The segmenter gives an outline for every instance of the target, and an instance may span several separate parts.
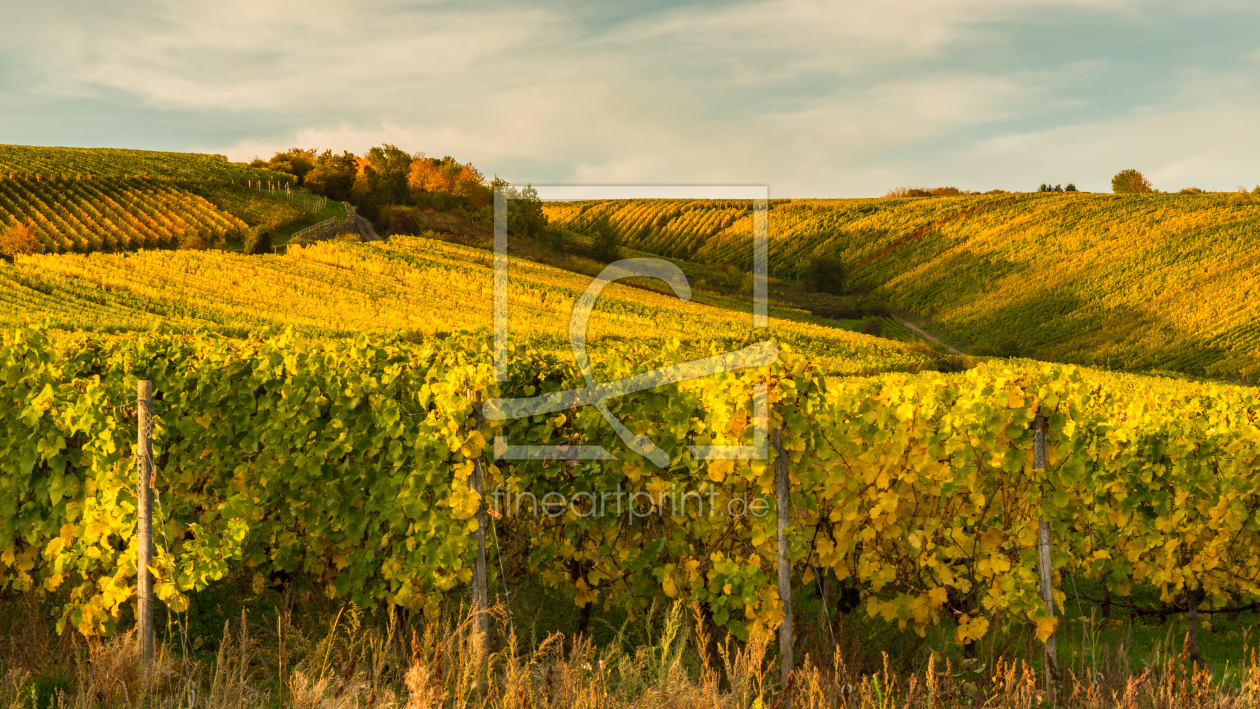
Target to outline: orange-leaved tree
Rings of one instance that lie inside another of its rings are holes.
[[[1134,169],[1126,169],[1116,174],[1112,180],[1112,184],[1113,192],[1118,194],[1125,193],[1151,193],[1155,191],[1148,179],[1141,173]]]
[[[43,249],[43,244],[27,222],[19,222],[0,234],[0,254],[9,257],[20,255],[41,253]]]

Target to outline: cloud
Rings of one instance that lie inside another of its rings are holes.
[[[358,152],[382,143],[473,162],[487,172],[522,182],[768,183],[778,196],[873,195],[898,185],[1033,186],[1059,172],[1093,173],[1109,160],[1140,156],[1175,178],[1209,183],[1212,170],[1232,174],[1241,170],[1220,135],[1251,145],[1231,121],[1253,116],[1241,97],[1256,95],[1254,70],[1236,61],[1254,48],[1255,13],[1206,5],[1189,9],[1166,2],[903,0],[892,11],[883,0],[771,0],[716,6],[618,7],[615,18],[578,4],[399,3],[187,2],[177,6],[150,0],[102,4],[78,0],[0,7],[0,25],[17,28],[0,48],[0,102],[18,107],[3,118],[6,132],[37,134],[41,111],[110,100],[116,108],[108,135],[120,146],[149,137],[125,131],[124,111],[133,111],[137,126],[186,123],[189,135],[172,149],[204,149],[244,160],[297,145]],[[1217,26],[1228,13],[1235,40],[1191,43],[1197,27]],[[1185,131],[1168,141],[1161,160],[1156,133],[1164,129]]]

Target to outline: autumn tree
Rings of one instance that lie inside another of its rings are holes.
[[[1150,182],[1139,171],[1132,169],[1126,169],[1116,174],[1112,179],[1113,192],[1119,194],[1151,193],[1155,191]]]
[[[0,233],[0,255],[9,259],[18,255],[35,254],[43,252],[43,244],[27,222],[20,222]]]
[[[461,164],[449,155],[441,159],[421,158],[412,163],[407,185],[417,206],[443,209],[458,205],[471,212],[476,212],[491,204],[492,193],[483,176],[471,163]]]

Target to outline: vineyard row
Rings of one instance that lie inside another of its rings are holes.
[[[544,497],[625,489],[626,493],[702,492],[719,508],[735,499],[774,498],[775,460],[700,460],[686,446],[746,445],[753,437],[752,391],[768,385],[771,430],[780,432],[793,493],[788,558],[805,593],[825,570],[862,589],[866,612],[918,632],[947,621],[960,643],[973,642],[997,626],[1032,625],[1043,638],[1054,628],[1037,591],[1037,520],[1048,519],[1054,536],[1055,601],[1062,605],[1060,572],[1100,579],[1120,598],[1142,583],[1204,608],[1260,599],[1260,491],[1253,471],[1260,459],[1260,400],[1248,389],[1129,378],[1066,367],[983,366],[960,375],[900,374],[848,379],[828,390],[811,360],[786,354],[774,365],[641,392],[608,402],[612,415],[671,454],[660,469],[626,447],[596,410],[579,409],[519,421],[479,422],[469,396],[520,397],[582,386],[580,374],[547,353],[517,348],[510,382],[493,382],[486,335],[464,335],[418,343],[225,340],[211,336],[148,335],[115,340],[20,330],[7,333],[0,348],[0,375],[9,393],[0,404],[0,567],[0,583],[9,588],[38,587],[63,599],[61,624],[89,634],[109,630],[135,589],[134,397],[137,378],[151,380],[157,392],[153,436],[160,509],[153,534],[171,542],[157,550],[155,595],[179,609],[193,592],[234,571],[252,573],[257,591],[276,573],[306,573],[334,597],[424,609],[469,584],[480,500],[469,484],[476,459],[484,464],[486,490],[507,488]],[[720,625],[742,635],[751,624],[776,625],[782,611],[773,575],[776,550],[774,515],[706,515],[691,509],[681,514],[520,516],[496,530],[500,549],[578,604],[618,605],[637,616],[658,596],[696,598]],[[499,435],[515,445],[599,444],[618,457],[610,461],[495,461],[492,442]],[[668,347],[612,363],[602,375],[611,380],[672,362],[679,352]],[[1031,425],[1038,414],[1049,419],[1046,471],[1033,470]]]

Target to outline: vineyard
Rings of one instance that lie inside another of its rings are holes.
[[[36,181],[19,178],[0,179],[0,217],[10,229],[22,225],[38,239],[46,253],[106,251],[183,247],[200,248],[240,237],[247,227],[245,222],[219,209],[203,198],[168,184],[144,179],[56,179]]]
[[[491,324],[491,255],[473,248],[417,237],[396,237],[385,243],[364,244],[329,242],[293,249],[283,256],[252,257],[220,251],[157,251],[134,254],[48,255],[22,256],[12,266],[0,263],[0,327],[43,323],[66,330],[147,330],[162,322],[178,330],[205,329],[238,336],[259,329],[278,331],[289,326],[305,336],[336,336],[404,331],[430,335],[487,327]],[[673,338],[686,342],[689,353],[717,341],[734,341],[753,336],[749,305],[738,300],[705,295],[684,303],[671,295],[615,284],[600,301],[587,334],[595,351],[648,335],[657,341]],[[929,361],[903,344],[828,327],[804,312],[774,307],[770,333],[799,352],[820,358],[831,375],[919,369]],[[515,336],[564,352],[568,352],[568,315],[590,279],[555,268],[515,259],[512,264],[511,308]]]
[[[816,255],[837,255],[845,261],[850,284],[930,321],[935,329],[994,354],[1023,355],[1086,365],[1152,369],[1252,379],[1260,375],[1260,301],[1253,297],[1260,249],[1260,199],[1245,194],[1111,195],[1073,193],[850,200],[772,200],[770,204],[770,272],[777,277],[796,278]],[[712,264],[752,265],[750,206],[723,202],[661,200],[652,202],[579,202],[547,204],[546,213],[556,224],[581,232],[596,216],[607,214],[630,248]]]
[[[20,146],[0,146],[0,242],[11,244],[7,249],[0,245],[0,256],[10,257],[16,253],[75,253],[127,251],[145,249],[201,249],[240,243],[253,228],[272,232],[310,217],[312,207],[299,201],[305,195],[266,194],[246,186],[266,179],[277,185],[291,176],[229,163],[220,156],[97,149],[32,148]]]
[[[156,597],[178,610],[190,594],[227,573],[248,568],[258,592],[280,573],[305,573],[332,598],[429,610],[469,583],[480,498],[468,487],[476,459],[485,471],[486,504],[499,513],[489,567],[492,591],[505,589],[500,567],[531,575],[581,606],[616,607],[641,618],[655,599],[695,598],[718,625],[740,636],[778,623],[782,611],[775,585],[775,459],[745,461],[696,459],[686,446],[738,444],[750,440],[754,386],[768,385],[771,429],[779,432],[791,485],[791,571],[804,597],[815,595],[823,573],[861,588],[864,612],[921,634],[942,627],[961,646],[1004,628],[1030,627],[1043,641],[1057,626],[1038,597],[1036,545],[1039,518],[1053,529],[1054,598],[1061,614],[1067,577],[1101,580],[1120,601],[1144,584],[1181,607],[1211,609],[1260,601],[1260,491],[1252,469],[1260,462],[1260,398],[1250,389],[1108,374],[1060,366],[984,365],[960,375],[894,373],[828,386],[810,359],[786,354],[772,366],[651,389],[610,402],[618,419],[669,452],[669,465],[660,469],[632,450],[589,407],[534,420],[480,422],[469,397],[523,396],[581,386],[582,375],[547,352],[518,346],[508,382],[493,381],[486,335],[468,334],[414,343],[365,337],[336,342],[293,339],[234,341],[212,336],[160,335],[116,338],[23,329],[7,333],[0,354],[0,372],[13,394],[0,402],[7,425],[0,443],[0,567],[6,587],[68,592],[59,623],[89,634],[109,630],[135,589],[134,389],[137,378],[151,379],[158,393],[153,431],[159,503]],[[618,457],[606,462],[495,461],[489,443],[499,435],[517,444],[600,443]],[[608,378],[670,363],[678,352],[641,347],[605,365]],[[559,514],[523,515],[498,495],[500,488],[566,500]],[[1036,416],[1048,417],[1047,468],[1034,470],[1032,425]],[[772,514],[730,514],[734,502],[763,498]],[[594,501],[614,486],[627,495],[614,513]]]
[[[188,620],[202,593],[279,594],[300,579],[341,615],[406,613],[430,635],[410,642],[412,700],[454,686],[472,706],[480,659],[452,680],[451,642],[479,643],[464,625],[435,640],[440,622],[484,588],[501,603],[500,676],[552,694],[552,670],[532,676],[510,664],[530,622],[512,608],[573,617],[578,635],[617,621],[652,631],[667,608],[666,634],[690,607],[702,656],[713,631],[747,655],[721,670],[676,670],[745,699],[694,705],[762,707],[764,669],[747,664],[785,619],[815,614],[826,622],[785,641],[838,648],[846,616],[953,651],[974,684],[984,671],[977,647],[995,654],[1085,632],[1083,601],[1138,616],[1186,616],[1185,662],[1208,664],[1194,634],[1217,618],[1260,610],[1260,393],[1253,387],[1105,371],[1093,361],[1248,377],[1260,372],[1254,298],[1260,201],[1231,195],[979,195],[871,200],[771,200],[769,254],[774,279],[795,279],[815,255],[841,255],[852,283],[970,343],[1058,360],[957,358],[967,371],[943,374],[931,348],[850,332],[810,313],[771,302],[768,328],[753,330],[749,298],[698,291],[685,302],[648,278],[615,282],[600,295],[585,333],[592,369],[575,366],[569,319],[592,278],[524,258],[508,259],[509,365],[504,381],[493,369],[493,254],[426,235],[290,246],[284,254],[249,255],[205,247],[316,218],[305,195],[273,194],[212,176],[235,167],[212,156],[171,159],[164,173],[142,171],[146,153],[113,174],[90,171],[96,152],[43,149],[54,172],[18,149],[0,148],[41,169],[0,179],[0,218],[36,236],[43,249],[0,260],[0,546],[0,593],[31,599],[60,634],[90,638],[127,636],[138,592],[137,433],[153,441],[153,593],[168,618]],[[733,200],[548,203],[552,225],[579,233],[606,215],[628,248],[694,262],[734,284],[750,265],[751,204]],[[570,405],[514,419],[491,400],[553,396],[666,371],[768,340],[778,347],[772,363],[621,393],[595,407]],[[888,656],[882,682],[845,690],[839,664],[830,678],[831,706],[889,706]],[[316,670],[288,668],[278,648],[279,707],[317,706],[299,688]],[[616,671],[665,674],[672,640]],[[387,652],[328,641],[317,677],[335,652],[345,681],[345,656]],[[607,681],[576,637],[570,657],[587,657],[582,684]],[[137,380],[153,383],[153,419],[137,401]],[[348,709],[379,697],[339,685]],[[826,673],[798,655],[796,683]],[[566,458],[579,446],[602,446],[608,459]],[[1253,660],[1247,690],[1260,699],[1260,664]],[[241,678],[251,665],[241,613]],[[703,452],[758,450],[750,461]],[[1051,538],[1045,562],[1039,560],[1043,522]],[[518,461],[503,450],[550,450]],[[415,677],[424,646],[432,674]],[[405,639],[391,648],[407,667]],[[92,643],[92,668],[108,666]],[[1026,667],[1021,692],[1036,695]],[[529,639],[538,654],[553,640]]]
[[[224,182],[243,184],[249,181],[291,182],[295,179],[291,175],[229,162],[224,156],[193,153],[180,153],[104,148],[71,148],[0,145],[0,175],[17,176],[70,177],[145,177],[164,180]]]

